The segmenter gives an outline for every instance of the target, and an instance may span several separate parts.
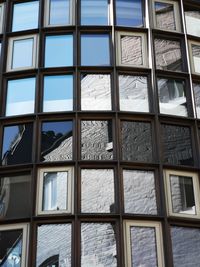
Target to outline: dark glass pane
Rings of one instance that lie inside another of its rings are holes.
[[[72,10],[70,10],[70,1],[72,0],[50,0],[49,15],[49,20],[48,24],[52,26],[61,25],[66,25],[70,24],[70,12],[72,12]]]
[[[122,136],[122,158],[123,160],[132,161],[138,161],[151,162],[153,158],[152,151],[152,143],[151,124],[149,123],[144,122],[124,121],[121,126]]]
[[[143,27],[143,15],[142,4],[142,0],[116,0],[116,24],[122,26],[130,26]]]
[[[174,10],[174,5],[172,4],[160,2],[158,1],[159,2],[155,2],[155,11],[156,27],[165,30],[176,30],[176,26]]]
[[[31,124],[19,124],[21,125],[8,126],[4,127],[3,143],[2,156],[2,165],[20,164],[25,163],[30,163],[32,160],[32,145],[33,129],[33,125]]]
[[[41,150],[41,161],[61,161],[68,160],[72,159],[72,125],[73,127],[72,121],[58,121],[56,122],[46,122],[42,123]]]
[[[200,45],[198,45],[192,44],[192,58],[194,67],[194,71],[197,73],[200,73]]]
[[[162,132],[163,138],[162,136],[163,148],[163,162],[167,164],[184,165],[193,165],[194,163],[192,149],[191,135],[191,131],[189,127],[177,126],[171,125],[167,125],[163,124],[162,127]]]
[[[87,160],[108,160],[113,158],[113,150],[112,129],[112,121],[82,121],[81,124],[81,155],[82,159]]]
[[[30,215],[30,182],[31,178],[30,175],[20,175],[18,176],[9,176],[0,178],[0,219],[9,218],[20,218],[29,217]]]
[[[115,229],[115,225],[108,223],[82,223],[81,226],[81,266],[90,267],[88,266],[96,267],[94,266],[113,267],[117,267],[117,259],[116,244]]]
[[[193,83],[194,99],[195,100],[196,114],[197,118],[200,118],[200,84],[194,83]]]
[[[185,11],[185,17],[187,33],[191,35],[194,35],[200,37],[200,26],[199,28],[200,20],[200,11],[195,10],[191,10],[189,11]]]

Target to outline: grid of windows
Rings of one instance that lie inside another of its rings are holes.
[[[133,267],[137,266],[160,267],[190,267],[200,262],[200,177],[200,4],[198,0],[100,0],[96,1],[88,0],[5,0],[0,3],[0,144],[1,157],[0,168],[0,266],[43,267],[51,266],[80,267]]]

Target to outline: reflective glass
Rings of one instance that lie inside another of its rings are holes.
[[[24,114],[34,113],[35,99],[35,93],[36,79],[34,78],[24,78],[26,79],[9,80],[8,83],[7,93],[6,110],[6,116],[8,116]]]
[[[55,75],[53,76],[44,76],[44,84],[43,105],[43,112],[65,111],[67,111],[73,110],[73,75]]]
[[[200,44],[198,45],[192,44],[192,57],[194,66],[194,70],[196,73],[200,73]]]
[[[35,55],[33,55],[34,39],[35,38],[29,38],[25,39],[19,40],[14,40],[13,44],[12,61],[12,69],[17,68],[33,67],[33,56],[37,56]]]
[[[52,122],[46,122],[42,123],[41,150],[41,161],[46,161],[44,162],[53,161],[61,161],[68,160],[72,159],[72,125],[73,127],[72,121],[56,121]]]
[[[128,26],[143,27],[144,21],[143,23],[143,19],[142,0],[116,0],[115,5],[116,3],[116,24],[120,26]]]
[[[2,165],[21,164],[26,163],[30,163],[32,160],[32,145],[33,129],[33,125],[29,123],[25,124],[22,124],[4,127],[3,141],[2,158]]]
[[[108,6],[109,8],[108,0],[81,0],[81,24],[84,25],[108,25],[109,21],[109,11]]]
[[[20,175],[16,176],[12,176],[0,177],[0,219],[17,218],[26,218],[30,216],[31,212],[31,204],[30,193],[31,195],[30,188],[31,176],[29,175]]]
[[[119,88],[120,106],[120,110],[125,111],[146,112],[150,111],[149,110],[148,84],[147,77],[141,76],[121,75],[119,75]]]
[[[72,0],[49,0],[49,20],[48,24],[53,26],[60,25],[66,25],[70,24],[70,18],[72,14],[70,14],[72,11],[70,5],[70,1]]]
[[[106,74],[86,74],[81,76],[81,109],[84,110],[111,110],[111,86],[110,75]]]
[[[37,244],[36,263],[36,267],[56,267],[60,266],[67,267],[71,267],[71,248],[72,250],[71,241],[71,224],[42,224],[44,225],[40,225],[37,229]]]
[[[163,79],[159,78],[158,81],[158,89],[159,101],[160,113],[167,114],[182,116],[187,116],[188,114],[187,109],[187,105],[185,93],[185,82],[181,80],[167,79]]]
[[[200,84],[196,83],[193,83],[194,98],[195,100],[196,114],[197,118],[200,118]]]
[[[200,37],[200,26],[199,28],[200,20],[200,11],[190,10],[192,11],[185,11],[185,16],[186,26],[187,34],[188,34]]]
[[[59,35],[55,36],[48,36],[46,37],[45,48],[45,67],[59,67],[72,66],[73,64],[73,36],[71,35]]]
[[[18,3],[14,4],[13,15],[12,31],[19,31],[24,30],[33,29],[38,27],[38,23],[39,5],[39,1],[30,1],[32,2],[28,2]]]
[[[97,65],[102,66],[106,66],[110,65],[110,54],[109,39],[109,35],[107,34],[84,34],[82,35],[81,36],[81,65],[91,66],[95,66]]]

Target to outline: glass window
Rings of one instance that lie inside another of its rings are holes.
[[[6,111],[6,116],[18,115],[25,114],[34,113],[35,105],[35,94],[36,82],[36,78],[32,77],[33,78],[27,78],[14,80],[10,80],[8,81],[7,90]]]
[[[191,165],[191,167],[194,163],[192,147],[191,133],[191,129],[188,127],[183,126],[173,125],[162,124],[162,130],[161,128],[162,134],[163,158],[163,162],[166,164],[179,165]]]
[[[174,1],[158,0],[160,1],[154,0],[153,1],[153,8],[154,14],[153,12],[154,18],[154,26],[157,28],[164,30],[176,31],[180,31],[181,29],[180,23],[179,8],[178,2]]]
[[[109,0],[95,0],[97,1],[89,0],[81,0],[81,24],[84,25],[108,25],[109,23]]]
[[[148,81],[147,77],[143,76],[122,75],[119,75],[119,88],[120,106],[120,110],[124,111],[143,112],[149,112],[149,106],[148,85]]]
[[[84,110],[111,110],[111,84],[110,75],[108,74],[82,74],[81,79],[81,109]]]
[[[184,116],[188,116],[187,105],[186,97],[185,92],[185,83],[183,80],[171,79],[157,78],[158,85],[159,105],[160,109],[160,113],[173,115]]]
[[[43,112],[51,112],[64,111],[68,111],[73,110],[73,75],[55,75],[51,76],[44,76],[44,83],[43,104]]]
[[[199,42],[189,41],[189,46],[190,60],[192,72],[195,74],[200,74],[200,44]]]
[[[57,26],[68,25],[72,24],[73,14],[73,1],[71,0],[46,0],[45,5],[45,26]]]
[[[45,47],[45,67],[59,67],[72,66],[73,64],[73,36],[71,35],[58,35],[56,36],[46,36]]]
[[[31,212],[30,193],[31,195],[30,188],[31,177],[28,173],[27,175],[21,174],[23,175],[9,176],[11,175],[1,176],[0,179],[0,219],[21,218],[25,218],[30,217]]]
[[[131,267],[132,266],[138,266],[159,267],[164,267],[163,243],[162,240],[162,228],[160,222],[137,221],[124,221],[125,245],[126,250],[125,251],[125,266]]]
[[[131,121],[124,121],[121,123],[122,145],[122,159],[128,161],[132,161],[151,162],[153,159],[153,151],[152,142],[151,123],[147,122]]]
[[[107,34],[82,34],[81,37],[81,65],[88,66],[106,66],[110,65],[110,54],[109,35]]]
[[[7,71],[30,69],[36,68],[37,64],[37,35],[28,35],[30,36],[26,36],[14,37],[9,39],[8,53],[7,64]]]
[[[22,266],[27,267],[28,265],[27,263],[28,259],[27,254],[28,256],[28,251],[26,251],[28,247],[28,224],[14,224],[10,225],[5,225],[0,226],[0,248],[1,246],[0,254],[0,262],[2,267],[4,267],[17,266],[15,267]]]
[[[171,40],[163,39],[155,39],[155,49],[156,63],[156,67],[157,69],[173,71],[184,71],[185,67],[183,67],[183,63],[182,60],[183,56],[181,52],[181,45],[180,41]]]
[[[172,246],[173,258],[173,266],[176,267],[189,267],[198,266],[200,259],[199,246],[200,248],[200,229],[198,228],[185,227],[177,226],[172,226],[171,229]]]
[[[41,144],[41,161],[49,162],[71,160],[72,158],[72,142],[73,136],[72,131],[73,125],[72,121],[52,121],[50,122],[44,122],[42,123]]]
[[[193,83],[193,85],[194,99],[196,110],[196,114],[197,118],[200,118],[200,84],[198,83]]]
[[[200,11],[194,10],[187,10],[189,11],[185,11],[185,18],[187,34],[188,34],[200,37],[200,30],[199,26],[200,22]]]
[[[199,196],[199,186],[198,175],[194,173],[181,172],[179,171],[166,170],[165,173],[166,195],[168,206],[168,214],[173,216],[186,217],[199,217],[200,213],[200,207],[199,205],[200,201]]]
[[[49,266],[53,267],[64,266],[68,267],[71,266],[71,254],[72,246],[71,235],[72,229],[71,224],[43,224],[37,227],[37,236],[36,259],[36,267],[42,267]]]
[[[38,27],[38,23],[39,5],[39,1],[31,1],[29,2],[17,3],[13,5],[13,16],[12,27],[12,31],[19,31],[37,28]]]
[[[136,33],[118,32],[117,35],[117,61],[118,65],[128,66],[139,67],[147,67],[148,65],[147,46],[146,35],[141,33]]]
[[[32,149],[33,129],[33,125],[30,123],[25,123],[27,124],[22,124],[10,126],[5,126],[4,129],[3,138],[2,159],[2,165],[22,164],[27,163],[31,163],[32,159]]]
[[[82,169],[81,172],[81,211],[85,213],[108,213],[115,212],[114,188],[114,173],[112,169]]]
[[[111,120],[105,121],[91,121],[87,120],[81,122],[81,158],[84,160],[108,160],[113,159],[113,146],[112,127],[112,122]]]
[[[38,174],[38,191],[37,214],[43,214],[68,213],[72,213],[73,209],[72,205],[73,203],[72,198],[73,194],[72,190],[73,186],[73,169],[65,167],[57,167],[53,168],[39,169]]]
[[[117,260],[116,241],[115,232],[116,234],[115,225],[110,223],[82,223],[81,226],[81,266],[102,266],[117,267]]]
[[[143,1],[141,0],[117,0],[115,1],[116,9],[116,25],[123,26],[139,27],[143,27],[144,26],[143,15]]]
[[[3,31],[3,27],[4,17],[4,3],[1,3],[0,6],[0,33],[4,32]]]
[[[155,183],[154,172],[152,171],[130,170],[123,170],[123,174],[124,196],[124,209],[125,213],[144,214],[149,214],[156,215],[157,213],[156,192],[155,187]]]

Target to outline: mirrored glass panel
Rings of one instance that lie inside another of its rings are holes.
[[[185,18],[187,34],[188,34],[200,37],[200,30],[199,26],[200,22],[200,11],[192,10],[188,10],[190,11],[185,11]]]
[[[162,135],[163,157],[163,162],[167,164],[180,165],[191,165],[191,167],[194,163],[192,147],[191,133],[191,129],[188,127],[172,125],[162,124],[161,133],[162,131]]]
[[[116,233],[114,224],[106,223],[82,223],[81,226],[81,266],[96,266],[113,267],[117,267],[117,261],[116,240],[115,233]]]
[[[29,2],[17,3],[13,5],[13,14],[12,31],[19,31],[24,30],[33,29],[38,27],[38,23],[39,5],[39,1],[31,1]]]
[[[71,160],[72,158],[72,138],[73,140],[72,133],[72,128],[73,126],[72,121],[56,121],[52,122],[44,122],[42,123],[41,144],[41,161],[49,162],[54,161],[60,161]]]
[[[22,124],[10,126],[6,126],[4,127],[3,138],[2,159],[2,165],[21,164],[27,163],[31,163],[32,159],[32,146],[33,130],[33,126],[30,122],[26,124]]]
[[[151,123],[147,122],[129,121],[124,121],[121,123],[122,145],[122,160],[131,161],[136,161],[151,162],[153,159],[152,135],[151,131]]]
[[[200,74],[200,43],[199,45],[195,44],[191,44],[192,52],[192,56],[193,70],[194,72]]]
[[[64,111],[68,111],[73,110],[73,75],[55,75],[51,76],[44,76],[44,84],[43,105],[43,112],[51,112]]]
[[[99,0],[95,1],[91,0],[81,0],[81,24],[84,25],[108,25],[109,23],[109,0]]]
[[[143,76],[120,75],[119,75],[119,88],[120,106],[120,110],[125,111],[145,112],[149,112],[149,107],[148,86],[148,82],[147,77]]]
[[[35,96],[36,78],[32,77],[33,78],[27,78],[14,80],[10,80],[8,81],[7,90],[6,111],[6,116],[18,115],[25,114],[34,113],[35,101]]]
[[[116,10],[116,25],[123,26],[139,27],[143,27],[144,26],[143,17],[143,11],[142,4],[143,4],[142,0],[115,0]]]
[[[196,83],[193,83],[194,101],[195,99],[196,114],[197,118],[200,118],[200,84]]]
[[[81,77],[81,109],[84,110],[111,110],[111,86],[110,75],[108,74],[83,74]]]
[[[36,250],[37,248],[36,257],[36,266],[39,267],[56,267],[60,266],[71,267],[71,248],[72,250],[71,241],[71,224],[44,224],[37,227],[37,245]]]
[[[47,0],[49,5],[49,8],[48,13],[50,14],[46,14],[48,17],[48,22],[47,24],[52,26],[63,25],[67,25],[71,24],[72,10],[72,1],[70,0]]]
[[[184,116],[188,116],[187,105],[185,93],[185,81],[181,80],[158,78],[157,80],[158,84],[158,88],[159,102],[160,113],[173,115]]]
[[[45,45],[45,64],[44,62],[45,67],[59,67],[72,66],[73,64],[73,36],[71,35],[55,35],[53,36],[46,36]]]
[[[183,64],[182,60],[183,56],[181,52],[181,46],[180,41],[171,40],[163,39],[155,39],[154,43],[155,47],[156,64],[156,68],[159,69],[163,70],[176,71],[184,71],[185,67],[183,69]]]
[[[109,35],[107,34],[82,34],[81,37],[81,65],[88,66],[106,66],[110,65],[110,52]]]
[[[112,169],[82,169],[81,172],[81,211],[85,213],[110,213],[115,211],[114,188],[114,173]]]
[[[87,120],[81,122],[81,158],[84,160],[109,160],[113,158],[113,146],[112,127],[112,122],[111,120],[107,121],[91,121]]]
[[[156,193],[155,186],[154,172],[152,171],[128,170],[123,170],[123,174],[124,196],[124,209],[125,213],[146,214],[152,214],[156,216],[157,212]]]

